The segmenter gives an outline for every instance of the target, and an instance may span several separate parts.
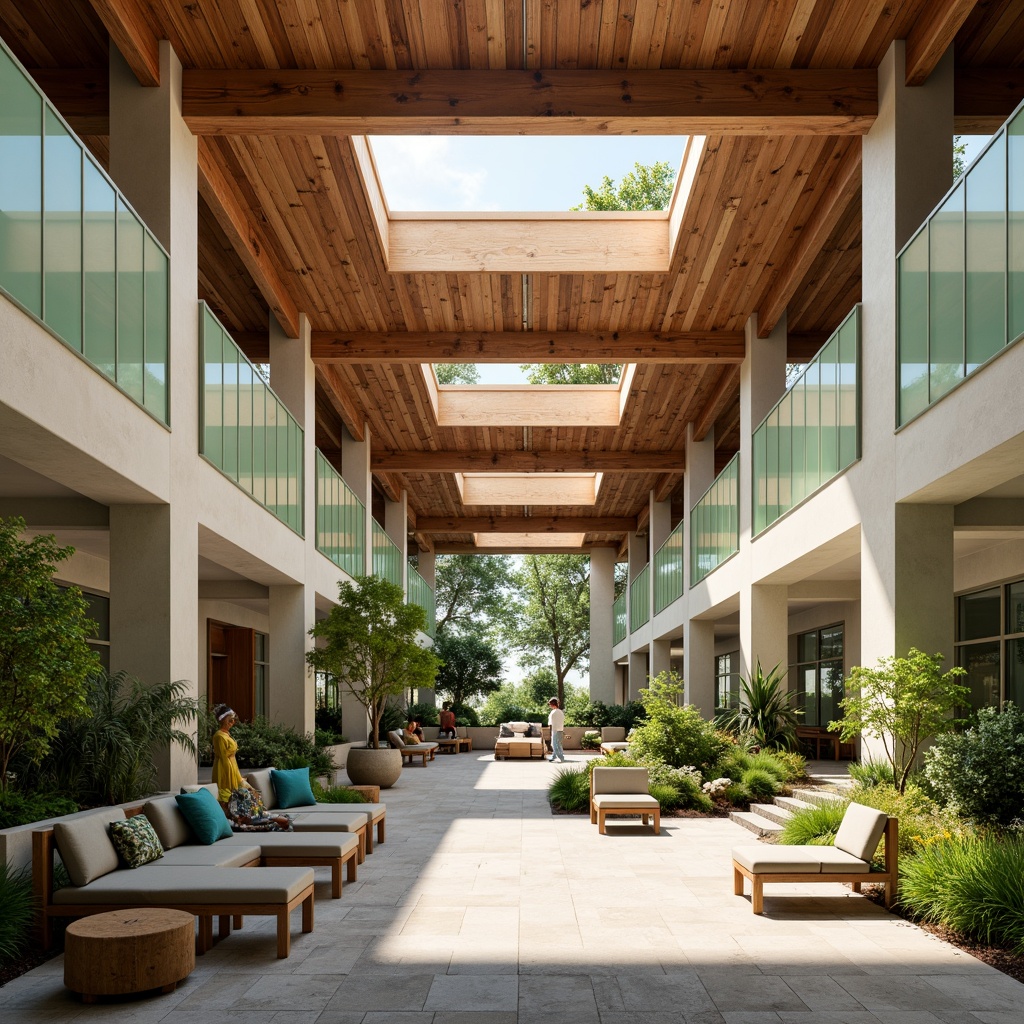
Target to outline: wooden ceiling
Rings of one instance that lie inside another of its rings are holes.
[[[342,427],[372,437],[375,480],[386,494],[409,491],[410,525],[419,542],[441,551],[466,549],[479,526],[523,528],[524,506],[464,507],[452,465],[558,469],[607,460],[596,506],[529,508],[544,532],[586,531],[584,546],[622,543],[624,522],[643,519],[649,492],[678,498],[686,424],[713,438],[722,463],[739,445],[735,338],[755,311],[762,337],[787,314],[791,359],[807,359],[860,297],[860,140],[875,112],[874,71],[894,38],[907,38],[907,82],[922,83],[951,42],[955,43],[957,124],[970,131],[993,130],[1024,95],[1024,6],[1017,0],[780,0],[725,4],[717,0],[371,0],[0,0],[0,34],[102,161],[106,159],[108,32],[144,85],[158,78],[157,39],[169,39],[185,69],[185,117],[200,138],[199,291],[254,359],[264,353],[267,316],[293,327],[302,311],[311,321],[317,365],[317,443],[333,459],[341,449]],[[381,131],[537,134],[703,132],[707,137],[666,273],[580,272],[569,262],[554,272],[391,272],[361,136]],[[640,359],[617,427],[438,427],[420,362],[434,351],[518,362]]]

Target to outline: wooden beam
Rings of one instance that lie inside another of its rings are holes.
[[[498,363],[630,363],[634,362],[707,364],[718,363],[742,363],[744,356],[744,334],[740,331],[662,332],[532,332],[510,331],[476,332],[410,332],[314,332],[311,341],[311,357],[315,363]]]
[[[789,334],[787,338],[787,362],[796,363],[806,363],[813,359],[829,339],[831,333],[821,332],[810,332],[806,333]]]
[[[314,371],[329,402],[354,440],[361,442],[364,438],[364,419],[348,393],[346,386],[335,369],[330,366],[317,366]]]
[[[669,497],[680,479],[682,474],[678,473],[664,473],[658,478],[653,489],[654,497],[656,501],[664,501]]]
[[[105,67],[101,69],[67,69],[31,68],[31,76],[78,136],[109,136],[109,70]]]
[[[636,528],[636,517],[620,516],[508,516],[504,517],[494,516],[419,516],[416,531],[426,534],[475,533],[609,533],[630,532]]]
[[[542,451],[388,451],[374,449],[371,454],[371,467],[374,472],[440,473],[458,472],[467,473],[561,473],[606,472],[645,473],[664,471],[682,472],[685,454],[675,451],[601,451],[575,450],[562,452]]]
[[[619,545],[614,542],[592,542],[577,546],[555,546],[531,547],[512,544],[508,546],[495,546],[489,545],[485,547],[464,543],[440,543],[434,545],[435,554],[536,554],[540,555],[555,554],[584,554],[599,548],[607,548],[618,549]]]
[[[782,317],[788,305],[841,218],[860,190],[861,180],[862,147],[859,140],[851,140],[851,144],[840,160],[830,183],[800,231],[798,241],[775,277],[758,311],[758,338],[767,338]]]
[[[226,235],[282,328],[290,338],[297,338],[299,331],[299,312],[270,256],[267,241],[256,225],[250,211],[207,143],[200,139],[198,150],[199,191],[209,205],[219,225]]]
[[[929,0],[923,6],[906,40],[905,55],[905,81],[907,86],[919,86],[925,82],[953,42],[955,35],[977,3],[977,0]]]
[[[993,134],[1009,116],[1024,97],[1024,68],[981,69],[971,68],[957,68],[955,72],[954,91],[954,127],[957,134]]]
[[[695,441],[703,441],[711,430],[722,410],[730,399],[738,386],[740,371],[739,367],[729,367],[722,375],[714,389],[709,396],[700,415],[694,423],[693,436]]]
[[[159,86],[160,80],[159,43],[144,14],[135,0],[90,0],[91,5],[103,23],[115,45],[142,86]]]
[[[194,134],[282,134],[286,135],[442,133],[455,134],[667,134],[692,135],[865,134],[877,115],[877,76],[874,69],[582,70],[248,70],[234,69],[185,69],[183,85],[183,115]]]
[[[396,502],[400,501],[402,488],[394,478],[394,477],[386,473],[377,474],[377,479],[389,500]]]

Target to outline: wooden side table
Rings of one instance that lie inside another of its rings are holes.
[[[66,928],[64,972],[64,985],[81,996],[83,1002],[92,1003],[100,996],[142,993],[158,989],[165,993],[171,992],[195,968],[195,919],[193,915],[179,910],[156,908],[140,908],[96,914],[75,920]]]

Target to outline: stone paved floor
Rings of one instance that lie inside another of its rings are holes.
[[[615,834],[600,838],[586,817],[551,815],[544,794],[556,766],[543,762],[493,762],[489,753],[439,757],[429,766],[406,768],[397,787],[387,793],[389,838],[360,869],[360,879],[332,902],[326,870],[319,869],[315,932],[302,936],[294,913],[292,957],[277,961],[272,924],[255,918],[199,960],[195,972],[174,994],[86,1007],[63,989],[61,957],[0,989],[0,1022],[163,1022],[167,1024],[600,1024],[1024,1024],[1024,986],[837,885],[770,887],[763,918],[752,915],[749,900],[732,896],[729,848],[752,837],[724,819],[667,819],[659,838],[636,825],[610,826]]]

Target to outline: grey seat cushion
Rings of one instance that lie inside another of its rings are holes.
[[[54,824],[53,831],[58,851],[74,886],[84,886],[116,870],[119,866],[119,857],[110,837],[109,826],[110,821],[125,821],[126,815],[122,808],[104,808],[99,811],[66,821],[59,821]]]
[[[226,841],[220,841],[211,845],[185,844],[165,852],[164,856],[153,863],[165,867],[242,867],[261,858],[261,848],[249,838],[248,845],[236,844],[228,845]]]
[[[410,744],[404,743],[400,749],[405,753],[411,753],[409,752],[420,753],[437,749],[439,743],[433,742],[422,742],[415,744]]]
[[[609,794],[647,794],[649,786],[647,768],[638,767],[599,767],[593,769],[593,792],[595,796],[600,793]]]
[[[871,867],[867,862],[854,857],[848,853],[829,846],[791,846],[756,844],[747,844],[732,848],[732,859],[753,873],[792,873],[796,874],[831,873],[868,873]]]
[[[263,856],[296,857],[343,857],[357,849],[359,840],[356,836],[343,833],[297,833],[280,832],[258,834],[258,840]],[[253,843],[254,834],[239,834],[221,841],[216,845],[243,846]]]
[[[249,785],[260,793],[266,810],[273,810],[279,807],[272,781],[271,774],[276,768],[268,767],[248,773],[246,780]]]
[[[874,854],[885,829],[888,817],[884,812],[853,802],[847,808],[835,838],[834,845],[837,849],[842,850],[863,861],[870,861]]]
[[[185,819],[177,805],[175,797],[159,797],[148,801],[143,805],[143,811],[155,829],[165,852],[192,841],[192,835]]]
[[[387,733],[389,742],[393,748],[401,750],[405,749],[406,744],[404,742],[401,735],[398,731],[392,730]]]
[[[599,809],[635,808],[640,807],[654,809],[660,807],[657,799],[649,795],[641,794],[604,794],[594,796],[593,801],[595,807]]]
[[[368,815],[362,812],[344,813],[330,813],[301,812],[292,814],[292,822],[294,831],[299,833],[342,832],[357,832],[368,825]]]
[[[114,871],[82,887],[69,886],[54,892],[53,903],[63,905],[90,905],[159,906],[171,904],[202,905],[264,904],[279,905],[288,903],[315,881],[313,869],[284,867],[252,868],[158,867],[155,862],[131,871]]]
[[[203,784],[192,784],[181,787],[183,792],[188,793],[194,793],[202,790],[206,790],[212,794],[219,802],[219,787],[214,783],[207,783]]]
[[[603,743],[622,742],[626,741],[626,731],[625,727],[601,727],[601,740]]]

